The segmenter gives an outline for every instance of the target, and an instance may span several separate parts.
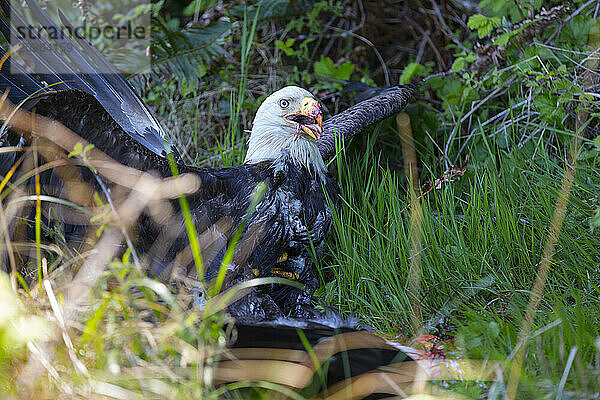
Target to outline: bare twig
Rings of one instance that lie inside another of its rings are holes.
[[[362,41],[368,45],[372,49],[375,54],[381,65],[382,70],[384,74],[385,84],[386,86],[390,86],[391,82],[388,69],[386,64],[383,58],[380,53],[372,42],[366,38],[351,31],[344,31],[340,35],[342,37],[347,36],[351,36],[356,38]],[[338,30],[342,31],[340,28],[333,27],[334,30]]]

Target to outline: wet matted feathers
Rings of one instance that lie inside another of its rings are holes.
[[[261,182],[266,182],[268,189],[253,215],[248,220],[237,246],[225,282],[225,288],[239,281],[259,276],[268,276],[273,268],[277,268],[279,276],[291,276],[312,290],[317,285],[308,248],[312,244],[318,253],[331,222],[326,197],[336,202],[337,185],[330,177],[298,163],[283,149],[276,160],[266,160],[223,169],[196,168],[178,164],[179,173],[192,173],[200,179],[200,189],[188,198],[202,253],[207,280],[215,277],[233,236],[244,221],[255,187]],[[167,160],[151,151],[135,140],[120,126],[93,96],[84,92],[70,90],[44,93],[31,98],[22,106],[61,123],[119,162],[144,171],[152,171],[162,177],[171,176],[171,169]],[[166,217],[159,218],[149,209],[132,231],[137,250],[147,258],[153,272],[163,279],[190,282],[198,279],[183,218],[177,201],[171,201],[169,208],[173,211]],[[310,295],[296,289],[280,285],[262,288],[270,293],[257,296],[262,307],[236,306],[237,316],[261,319],[271,319],[292,313],[297,316],[310,316],[316,312],[310,307]],[[346,127],[358,126],[369,118],[367,112],[378,107],[356,107],[347,116],[362,116],[353,123],[350,118],[335,118],[337,134],[345,134],[351,131]],[[66,218],[46,221],[49,226],[62,228],[65,232],[74,232],[66,238],[74,242],[88,242],[76,236],[82,232]],[[61,183],[56,171],[48,171],[40,176],[43,186],[51,182]],[[96,178],[83,166],[82,179],[93,186]],[[17,145],[23,139],[15,134],[8,144]],[[293,129],[289,134],[293,144],[306,139],[296,139]],[[80,204],[90,205],[94,202],[90,198]],[[112,197],[116,196],[120,190],[111,189]],[[55,211],[44,214],[58,216],[62,214]],[[307,92],[293,89],[302,95],[307,97]],[[47,194],[54,195],[58,192],[54,189]],[[60,187],[58,193],[66,193]],[[53,210],[60,207],[52,204]]]
[[[214,277],[219,268],[230,240],[244,218],[254,189],[259,182],[267,182],[268,190],[246,229],[247,236],[241,238],[234,261],[237,274],[227,276],[226,285],[257,276],[253,271],[258,270],[261,277],[275,267],[282,272],[291,272],[301,282],[314,289],[316,282],[312,268],[312,260],[306,247],[312,242],[318,251],[330,223],[326,192],[331,200],[336,201],[337,184],[328,176],[319,177],[285,157],[277,161],[277,169],[270,160],[222,169],[196,168],[178,164],[179,172],[195,174],[201,182],[200,190],[189,197],[193,220],[205,255],[206,278]],[[130,137],[92,95],[72,90],[45,93],[31,98],[24,106],[61,123],[119,162],[141,170],[150,171],[164,177],[172,175],[167,160],[151,151]],[[171,201],[169,208],[173,211],[159,219],[151,209],[147,210],[134,230],[138,250],[147,257],[152,270],[163,279],[175,279],[186,280],[196,272],[188,245],[189,241],[177,201]],[[243,307],[238,309],[242,313],[253,312],[255,317],[271,319],[293,312],[298,316],[305,314],[311,299],[303,292],[278,285],[278,289],[262,297],[266,306],[277,302],[277,307]],[[46,221],[49,228],[57,225],[72,234],[69,239],[82,242],[81,231],[66,218]],[[41,176],[43,185],[60,186],[61,181],[57,171],[45,171]],[[80,167],[83,180],[94,186],[95,178],[86,167]],[[9,146],[22,144],[22,138],[15,134],[8,141]],[[11,168],[14,157],[8,156],[3,172]],[[359,115],[363,115],[369,108],[361,108]],[[111,192],[114,197],[120,192],[112,188]],[[79,204],[92,204],[92,198]],[[68,151],[64,151],[62,156],[65,161]],[[56,195],[56,188],[47,194]],[[54,212],[46,215],[61,215]]]

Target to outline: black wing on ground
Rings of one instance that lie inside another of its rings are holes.
[[[1,0],[0,4],[4,14],[0,22],[0,30],[8,40],[17,40],[21,46],[17,53],[27,67],[18,65],[14,59],[3,65],[0,71],[0,89],[5,90],[10,88],[9,98],[16,104],[33,94],[50,90],[77,89],[93,95],[127,134],[151,151],[161,156],[174,149],[169,143],[167,135],[130,85],[99,51],[83,38],[73,36],[74,40],[70,39],[67,33],[48,35],[49,40],[40,35],[30,34],[22,35],[17,28],[30,26],[16,2]],[[48,31],[63,32],[60,28],[34,0],[24,0],[36,23],[43,27]],[[59,15],[64,27],[74,29],[59,10]],[[26,67],[33,68],[33,73],[26,73]]]
[[[240,379],[257,380],[277,380],[287,373],[288,385],[298,390],[304,398],[320,398],[325,394],[334,398],[345,398],[352,392],[354,398],[387,398],[399,395],[398,388],[411,382],[417,375],[418,366],[405,351],[411,350],[385,340],[373,332],[364,330],[356,330],[348,326],[330,325],[325,316],[319,320],[311,321],[286,318],[270,322],[254,324],[236,324],[237,338],[231,346],[232,361],[224,361],[218,365],[214,375],[217,381],[225,382],[239,374]],[[367,384],[365,383],[375,375],[376,379]],[[320,368],[315,367],[314,361],[318,361]],[[388,383],[398,381],[399,385]],[[279,368],[274,369],[270,363]]]

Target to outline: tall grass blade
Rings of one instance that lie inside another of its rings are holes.
[[[254,213],[258,205],[262,200],[269,186],[265,182],[261,182],[255,187],[250,205],[241,223],[238,227],[233,237],[229,243],[218,273],[213,287],[209,291],[209,295],[213,296],[219,293],[222,287],[226,275],[227,269],[232,260],[238,243],[246,227],[249,220]]]
[[[35,181],[36,198],[35,223],[35,232],[36,254],[36,262],[38,274],[38,279],[40,294],[42,293],[43,288],[42,283],[43,277],[42,273],[41,240],[41,197],[40,199],[41,191],[41,187],[40,183],[39,174],[37,171],[38,164],[38,160],[37,151],[34,151],[34,167],[36,168]]]
[[[201,251],[198,239],[198,234],[191,215],[188,201],[186,197],[182,195],[178,199],[185,223],[187,233],[198,277],[198,278],[202,283],[204,280],[204,270]],[[174,159],[171,153],[169,153],[168,157],[172,175],[175,177],[180,176]]]

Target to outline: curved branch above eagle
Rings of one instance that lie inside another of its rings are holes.
[[[310,245],[319,251],[332,222],[327,201],[336,201],[337,183],[327,174],[325,163],[334,155],[338,138],[349,139],[367,126],[400,111],[415,90],[414,86],[401,87],[360,103],[324,122],[319,102],[305,89],[289,85],[267,97],[258,109],[248,142],[245,164],[226,168],[198,168],[177,163],[178,172],[195,174],[200,180],[200,188],[188,197],[192,221],[198,234],[207,279],[213,279],[220,269],[227,251],[238,231],[242,232],[227,268],[225,286],[257,276],[275,275],[295,279],[312,289],[317,285],[309,249]],[[50,91],[32,74],[9,74],[4,67],[0,75],[0,83],[14,101],[27,97],[24,108],[59,122],[117,161],[139,170],[154,171],[162,177],[171,176],[171,167],[159,144],[163,141],[162,130],[130,86],[120,76],[103,77],[78,74],[77,59],[105,67],[108,62],[87,43],[71,43],[72,54],[67,54],[74,74],[45,76],[45,84],[60,83],[64,90]],[[185,281],[196,274],[179,203],[172,201],[171,206],[176,212],[168,218],[158,218],[149,210],[138,220],[136,248],[146,257],[153,272],[165,280]],[[271,319],[286,315],[309,318],[315,311],[309,307],[311,296],[305,291],[277,285],[262,293],[253,292],[256,307],[248,308],[244,302],[230,309],[238,318],[252,320]],[[60,225],[68,240],[80,242],[86,228],[73,222],[66,209],[60,205],[46,204],[44,215],[49,226]],[[75,174],[70,166],[58,166],[39,175],[45,194],[70,200],[64,177]],[[48,52],[28,53],[31,59],[41,60],[51,69],[56,62],[66,63],[66,59],[45,43],[25,43],[25,48],[46,48]],[[7,153],[0,156],[0,172],[4,177],[16,161],[16,154]],[[34,1],[26,0],[34,15],[48,27],[52,22]],[[257,186],[264,181],[267,189],[252,213],[248,214]],[[21,136],[12,131],[3,139],[9,146],[23,145]],[[93,173],[88,168],[79,168],[75,173],[79,179],[94,183]],[[13,182],[28,171],[16,171]],[[32,177],[25,190],[33,191]],[[133,98],[133,107],[125,102]],[[4,32],[11,27],[4,22]],[[141,121],[138,127],[130,121]],[[43,92],[29,98],[36,91]],[[8,6],[2,1],[6,13]]]

